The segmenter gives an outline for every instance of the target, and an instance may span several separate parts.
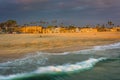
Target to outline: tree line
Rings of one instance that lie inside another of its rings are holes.
[[[40,20],[42,21],[31,22],[27,24],[22,25],[27,27],[28,26],[42,26],[43,28],[47,28],[51,29],[49,28],[63,27],[67,29],[75,29],[76,27],[75,25],[71,25],[65,26],[63,23],[63,22],[58,25],[57,26],[58,21],[56,20],[51,21],[51,23],[50,23],[46,21]],[[2,22],[0,24],[0,28],[3,33],[9,33],[16,32],[16,28],[21,27],[23,26],[18,25],[16,20],[6,20],[8,21]],[[112,21],[108,21],[106,25],[103,24],[103,25],[98,24],[93,27],[93,26],[88,25],[81,27],[77,27],[79,28],[92,28],[90,27],[95,28],[100,32],[105,31],[109,28],[113,28],[115,25]],[[119,25],[116,26],[119,27]]]
[[[0,27],[2,31],[2,32],[7,33],[11,33],[15,31],[15,27],[18,27],[17,22],[18,21],[12,20],[7,20],[7,21],[0,23]]]

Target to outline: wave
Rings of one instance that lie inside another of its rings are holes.
[[[45,57],[43,53],[38,52],[34,55],[28,55],[25,57],[21,59],[17,59],[13,61],[3,62],[5,63],[0,63],[0,66],[6,66],[11,65],[15,66],[18,65],[16,66],[20,65],[31,64],[31,63],[34,64],[35,63],[40,64],[44,64],[45,62],[48,58],[46,56]]]
[[[17,59],[13,61],[3,62],[5,63],[0,63],[0,74],[2,74],[6,75],[12,73],[12,74],[17,73],[26,72],[34,70],[38,67],[45,64],[48,60],[47,55],[45,55],[41,53],[39,53],[32,55],[28,55],[21,59]],[[32,67],[33,66],[35,67]]]
[[[99,46],[93,46],[92,48],[78,51],[67,52],[61,53],[55,53],[49,54],[51,53],[47,53],[45,54],[56,55],[63,55],[74,54],[72,53],[77,54],[90,54],[96,51],[103,50],[115,49],[119,49],[120,47],[120,42],[111,44]]]
[[[85,61],[74,63],[76,64],[70,64],[70,63],[62,65],[52,66],[38,67],[38,69],[32,72],[26,73],[22,73],[6,76],[0,76],[0,80],[27,80],[32,79],[30,78],[37,79],[34,77],[43,75],[46,76],[54,75],[69,74],[83,71],[88,70],[94,67],[95,64],[99,62],[107,59],[108,58],[100,57],[102,58],[94,59],[96,58],[91,58]]]
[[[99,46],[97,46],[93,47],[93,50],[105,50],[112,49],[116,49],[120,48],[120,42],[112,44],[107,45]]]

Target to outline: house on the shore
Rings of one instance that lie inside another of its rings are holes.
[[[97,32],[99,31],[95,28],[82,28],[81,27],[80,32]]]
[[[54,29],[53,32],[56,33],[61,33],[61,31],[62,31],[60,27],[58,27]]]
[[[53,30],[49,28],[43,28],[42,31],[43,34],[48,33],[53,33]]]
[[[66,33],[67,32],[66,28],[58,27],[54,28],[43,28],[42,33]]]
[[[21,27],[20,32],[25,33],[42,33],[42,26],[23,26],[25,27]]]
[[[77,28],[76,27],[75,32],[80,32],[80,30],[81,29]]]
[[[65,27],[57,27],[59,28],[55,28],[53,32],[56,33],[72,33],[79,32],[79,28],[69,29]]]
[[[69,31],[64,27],[59,27],[58,30],[59,28],[59,33],[67,33]]]
[[[111,32],[120,32],[120,27],[112,27],[114,28],[110,29]]]
[[[58,27],[54,28],[43,28],[42,33],[73,33],[80,32],[79,28],[69,29],[65,27]]]

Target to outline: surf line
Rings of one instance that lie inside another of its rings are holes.
[[[107,60],[107,58],[101,57],[102,58],[94,59],[96,58],[91,58],[85,61],[74,63],[76,64],[67,64],[63,65],[53,66],[40,67],[36,70],[32,72],[28,73],[24,73],[11,75],[7,76],[0,76],[0,79],[3,80],[14,80],[28,78],[32,76],[39,75],[43,75],[44,74],[48,75],[52,75],[56,74],[54,75],[65,74],[63,73],[68,74],[69,74],[83,71],[88,70],[94,67],[96,63],[100,62],[101,61]]]
[[[51,53],[53,54],[48,53],[44,53],[44,54],[55,55],[65,55],[74,54],[72,53],[77,54],[92,54],[88,52],[91,51],[91,52],[104,50],[115,49],[119,49],[120,47],[120,42],[118,42],[116,43],[110,44],[98,46],[94,46],[88,49],[85,49],[77,51],[66,52],[60,53]]]

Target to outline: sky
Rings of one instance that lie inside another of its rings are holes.
[[[0,22],[2,22],[10,19],[15,20],[20,24],[24,24],[30,22],[41,21],[41,20],[50,22],[51,21],[56,20],[60,23],[69,24],[81,25],[92,24],[105,24],[110,20],[115,24],[116,24],[120,25],[119,20],[120,22],[120,0],[0,0]]]

